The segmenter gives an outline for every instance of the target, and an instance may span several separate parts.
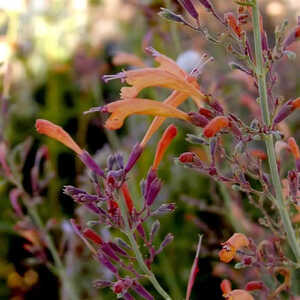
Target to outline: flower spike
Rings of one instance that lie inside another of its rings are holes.
[[[46,135],[60,142],[66,146],[71,149],[79,155],[80,155],[84,152],[83,151],[75,142],[67,132],[61,127],[47,120],[39,119],[38,118],[35,125],[38,132],[38,133]]]

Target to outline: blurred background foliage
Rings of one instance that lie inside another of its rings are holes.
[[[126,127],[113,134],[104,131],[100,116],[82,114],[89,108],[118,98],[121,83],[113,82],[106,85],[101,81],[101,75],[115,73],[128,66],[113,66],[112,59],[115,53],[121,51],[136,54],[148,64],[154,63],[142,50],[147,44],[176,60],[181,53],[181,65],[187,69],[194,59],[188,49],[198,53],[207,52],[216,59],[206,67],[200,79],[201,85],[206,92],[213,93],[230,108],[240,109],[244,118],[252,119],[247,107],[241,105],[241,97],[253,93],[245,81],[229,68],[224,49],[214,47],[197,34],[179,25],[168,22],[157,15],[161,6],[181,13],[181,7],[173,0],[18,0],[0,0],[0,69],[2,76],[8,62],[12,67],[12,87],[9,102],[9,119],[1,121],[6,123],[5,137],[13,147],[32,137],[32,147],[23,170],[23,179],[26,185],[38,146],[45,143],[50,149],[50,169],[55,173],[46,191],[40,209],[44,220],[56,220],[58,224],[74,215],[76,208],[70,198],[61,193],[64,184],[87,185],[82,174],[82,165],[64,146],[35,134],[34,123],[37,118],[45,118],[64,127],[80,145],[98,156],[100,161],[104,161],[109,150],[123,152],[126,156],[134,144],[141,139],[151,119],[144,117],[131,117],[126,122]],[[177,209],[174,215],[161,218],[161,236],[169,232],[175,233],[175,240],[158,259],[153,270],[175,299],[182,299],[194,256],[198,233],[204,233],[204,244],[200,261],[200,269],[192,299],[200,299],[200,295],[209,295],[210,299],[221,299],[219,284],[223,276],[230,276],[238,282],[243,282],[238,272],[218,263],[217,254],[219,243],[227,238],[235,229],[229,218],[218,186],[206,178],[176,165],[174,157],[192,148],[205,159],[205,154],[201,147],[194,146],[185,141],[185,135],[192,129],[178,121],[179,133],[159,171],[165,184],[159,198],[177,203]],[[8,195],[11,186],[0,176],[0,299],[20,300],[25,299],[59,299],[58,280],[44,267],[30,263],[30,254],[23,248],[24,240],[15,233],[13,229],[16,219],[12,212]],[[84,296],[82,299],[111,299],[115,296],[108,290],[95,291],[91,281],[104,272],[80,246],[80,242],[76,240],[77,254],[75,276]],[[274,27],[287,17],[292,27],[296,22],[296,15],[300,13],[300,2],[296,0],[261,0],[265,26],[272,44]],[[300,95],[300,45],[295,43],[294,50],[298,55],[294,62],[286,61],[280,65],[281,70],[280,93],[287,98]],[[153,158],[154,149],[160,134],[157,134],[151,141],[129,180],[136,204],[140,205],[139,181],[144,178]],[[237,195],[232,195],[248,215],[257,220],[261,214]],[[211,31],[216,34],[221,29],[202,8],[199,12],[201,22],[208,25]],[[143,96],[160,100],[166,98],[166,90],[152,88],[146,91]],[[231,1],[213,1],[218,10],[223,13],[233,8]],[[300,138],[299,121],[294,115],[289,122],[296,138]],[[60,239],[61,232],[56,228],[53,233]],[[238,222],[238,226],[245,227],[245,222]],[[22,143],[20,151],[25,149]],[[77,214],[83,213],[77,208]]]

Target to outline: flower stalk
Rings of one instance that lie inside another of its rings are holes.
[[[117,197],[119,198],[118,204],[119,203],[120,212],[125,224],[125,233],[127,236],[130,242],[132,248],[134,252],[139,266],[145,274],[148,279],[150,280],[154,287],[157,291],[164,299],[168,300],[172,300],[170,296],[168,294],[161,286],[153,273],[147,266],[144,261],[143,257],[139,249],[139,247],[136,241],[133,233],[130,227],[127,214],[127,210],[125,202],[125,199],[121,197]]]
[[[276,202],[283,225],[285,231],[287,235],[287,240],[297,261],[300,262],[300,247],[296,237],[286,205],[285,205],[283,196],[281,182],[277,166],[273,135],[265,135],[264,139],[268,155],[268,161],[270,169],[272,183],[274,187],[276,198],[275,196]],[[257,0],[253,0],[252,12],[252,16],[255,46],[256,68],[256,73],[259,91],[259,96],[263,122],[266,126],[270,127],[271,123],[271,120],[268,102],[267,89],[267,83],[266,78],[267,74],[267,70],[264,65],[263,58],[263,54],[261,40],[261,34],[259,21],[260,17],[259,5]]]

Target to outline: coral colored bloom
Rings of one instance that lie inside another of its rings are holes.
[[[36,130],[41,134],[47,135],[48,136],[60,142],[71,149],[79,155],[80,155],[84,152],[83,151],[75,142],[67,132],[61,127],[47,120],[39,119],[36,122],[35,127],[36,125]]]
[[[296,160],[300,159],[300,151],[298,146],[294,138],[292,137],[291,136],[288,140],[288,142],[289,148],[293,155]]]
[[[222,281],[220,286],[223,293],[223,297],[227,300],[254,300],[253,296],[247,291],[241,289],[231,290],[231,282],[228,280],[226,279]]]
[[[191,292],[196,278],[197,274],[199,271],[198,263],[200,252],[202,240],[202,235],[201,237],[200,235],[199,240],[197,247],[196,255],[194,259],[194,260],[190,274],[188,284],[186,295],[186,300],[189,300],[190,298]]]
[[[129,65],[131,66],[143,68],[146,67],[145,63],[138,57],[136,55],[124,52],[118,52],[113,58],[113,64],[117,66],[124,65]]]
[[[293,100],[291,104],[294,110],[295,109],[300,108],[300,98],[296,98],[298,99]]]
[[[237,251],[238,250],[243,247],[247,247],[249,245],[249,241],[247,237],[243,234],[239,233],[235,233],[233,236],[224,243],[222,243],[223,248],[222,249],[219,253],[220,260],[223,262],[227,263],[231,261],[235,256]]]
[[[221,130],[229,126],[229,119],[223,116],[218,116],[213,119],[204,127],[203,134],[205,137],[210,138],[214,136]]]
[[[112,113],[105,124],[106,129],[115,130],[121,128],[123,124],[125,119],[130,115],[135,114],[156,115],[165,117],[169,117],[178,118],[184,120],[189,121],[189,115],[171,106],[157,101],[145,99],[134,98],[134,99],[125,100],[121,100],[110,103],[101,108],[93,108],[88,112],[99,111]]]
[[[165,131],[158,144],[156,150],[156,152],[152,169],[154,170],[157,169],[162,159],[165,152],[173,139],[176,137],[177,133],[177,129],[172,123]]]
[[[156,116],[153,120],[140,144],[141,144],[142,147],[146,147],[145,146],[152,136],[160,127],[166,119],[166,117]],[[175,91],[171,92],[173,93],[162,103],[170,105],[176,108],[177,107],[185,101],[186,101],[189,96],[188,95],[181,92]]]
[[[250,151],[251,156],[255,157],[259,159],[263,160],[267,159],[267,156],[265,152],[259,149],[254,149]]]
[[[253,296],[248,292],[244,290],[240,289],[237,289],[232,291],[224,297],[226,298],[224,299],[231,300],[254,300]]]
[[[223,294],[227,294],[231,292],[232,290],[231,282],[229,280],[225,279],[223,280],[222,281],[220,285],[221,291],[222,289]]]
[[[83,231],[83,235],[84,237],[89,239],[93,241],[95,243],[99,245],[103,245],[104,243],[101,237],[96,232],[89,228],[88,228]]]
[[[146,48],[147,52],[151,53],[160,66],[156,68],[145,68],[137,70],[133,70],[125,71],[115,75],[107,75],[102,78],[106,81],[114,79],[120,79],[127,82],[132,87],[123,87],[121,90],[121,99],[131,99],[137,97],[140,91],[145,88],[155,86],[163,87],[177,90],[189,95],[199,107],[201,106],[203,101],[207,101],[207,97],[201,92],[198,86],[196,87],[195,78],[184,71],[171,59],[161,54],[152,48]]]
[[[241,27],[239,25],[237,20],[233,14],[233,13],[228,12],[230,13],[225,14],[225,19],[228,25],[239,38],[241,37],[242,31]]]
[[[182,153],[179,157],[180,158],[178,158],[181,163],[191,163],[195,160],[194,159],[195,154],[191,152],[184,152],[186,153]]]
[[[121,190],[126,203],[127,208],[130,214],[132,213],[134,205],[133,206],[133,201],[131,197],[129,192],[127,183],[126,182],[122,185]]]
[[[260,290],[264,289],[264,283],[261,281],[250,281],[252,282],[248,282],[245,287],[246,290],[249,291]]]

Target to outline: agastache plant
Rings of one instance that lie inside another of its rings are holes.
[[[143,204],[141,209],[136,208],[133,201],[128,187],[127,180],[131,170],[134,166],[141,154],[141,146],[135,146],[126,163],[122,155],[114,154],[108,157],[106,169],[101,169],[88,153],[80,148],[62,128],[48,121],[39,119],[36,123],[36,128],[39,133],[44,134],[59,141],[73,150],[92,173],[91,179],[94,186],[94,195],[73,186],[65,186],[64,193],[72,197],[75,202],[83,206],[97,217],[97,221],[92,221],[93,225],[101,224],[124,233],[129,241],[123,241],[121,237],[107,242],[94,230],[85,224],[79,224],[72,218],[71,223],[75,233],[79,236],[98,262],[108,269],[114,276],[114,282],[100,279],[95,281],[94,285],[98,288],[110,287],[117,297],[122,297],[126,299],[133,299],[132,292],[139,294],[143,299],[155,299],[139,282],[147,277],[160,295],[166,299],[171,299],[161,286],[151,270],[151,266],[156,256],[173,240],[173,236],[170,232],[165,237],[158,248],[153,245],[154,239],[161,225],[157,219],[153,224],[149,233],[145,230],[145,223],[152,217],[156,217],[170,213],[175,210],[175,203],[164,203],[154,210],[153,205],[162,187],[162,183],[157,174],[157,170],[165,152],[171,142],[177,136],[177,129],[173,124],[167,128],[158,144],[153,163],[146,178],[142,183]],[[140,249],[139,240],[144,245],[148,253],[145,258]],[[125,271],[128,275],[123,275]]]
[[[286,23],[275,29],[275,45],[271,49],[259,9],[259,0],[234,1],[238,5],[237,14],[229,12],[222,17],[216,11],[210,0],[189,1],[178,1],[195,23],[168,9],[162,8],[160,15],[168,20],[180,23],[198,32],[217,46],[224,47],[236,60],[230,63],[231,69],[237,69],[252,80],[257,90],[257,100],[252,105],[257,105],[259,114],[251,123],[247,124],[233,112],[228,112],[228,109],[211,95],[205,94],[197,82],[198,70],[188,74],[177,66],[175,62],[151,48],[146,49],[160,65],[156,68],[142,67],[135,70],[124,71],[116,75],[106,75],[103,80],[119,79],[130,86],[121,88],[121,99],[99,108],[92,108],[90,112],[98,111],[111,114],[104,126],[109,129],[117,129],[121,127],[126,117],[132,114],[147,114],[156,116],[142,141],[135,146],[136,157],[140,156],[150,138],[158,129],[167,117],[180,119],[202,129],[200,135],[190,135],[188,139],[193,143],[200,144],[206,147],[209,158],[208,162],[200,159],[196,153],[188,152],[181,154],[178,159],[181,164],[211,177],[220,183],[225,190],[230,187],[234,190],[246,194],[251,204],[260,209],[264,217],[261,223],[270,229],[274,236],[274,241],[263,240],[257,247],[252,239],[241,233],[236,233],[225,243],[219,255],[221,261],[227,263],[235,258],[239,260],[237,268],[254,267],[275,277],[278,273],[284,276],[284,282],[272,291],[259,281],[249,283],[244,290],[232,290],[227,280],[222,283],[221,288],[226,299],[254,299],[250,292],[254,290],[260,292],[262,297],[275,298],[283,291],[290,291],[290,269],[298,268],[300,261],[300,244],[292,222],[294,208],[299,209],[299,149],[295,140],[284,135],[281,131],[281,123],[299,107],[299,98],[283,102],[280,97],[274,95],[274,88],[279,79],[275,65],[285,56],[292,57],[293,53],[287,49],[299,38],[299,24],[285,37]],[[173,93],[162,103],[153,100],[137,98],[140,90],[153,86],[174,89]],[[216,36],[201,22],[197,8],[200,3],[224,28],[225,32]],[[279,143],[292,154],[295,160],[295,168],[289,171],[286,179],[280,177],[279,171],[282,166],[280,152],[275,152]],[[188,98],[192,98],[199,111],[185,112],[176,108]],[[230,151],[224,147],[224,139],[227,135],[231,137]],[[266,151],[259,149],[253,149],[253,142],[262,142]],[[253,43],[244,26],[249,24],[253,30]],[[287,244],[291,250],[291,254],[284,253],[283,248]],[[265,209],[266,203],[271,206],[272,214]],[[283,184],[286,180],[288,192],[285,192]],[[150,170],[147,181],[152,177]]]
[[[170,58],[151,47],[146,47],[145,52],[153,57],[160,66],[150,67],[137,57],[124,53],[117,54],[113,61],[117,64],[128,63],[136,67],[113,75],[106,75],[102,78],[106,83],[112,80],[119,79],[128,86],[122,87],[119,99],[98,107],[94,107],[84,113],[98,113],[109,116],[103,126],[108,130],[120,129],[128,117],[135,114],[155,116],[141,141],[136,142],[126,162],[122,154],[114,153],[108,157],[106,166],[100,166],[88,152],[80,147],[64,129],[48,120],[38,119],[35,126],[38,132],[62,143],[74,152],[90,172],[89,179],[93,187],[93,192],[69,185],[64,187],[64,193],[92,214],[91,220],[85,222],[79,218],[70,220],[71,226],[96,261],[110,272],[111,277],[94,279],[94,288],[110,288],[117,298],[134,299],[135,294],[147,300],[156,299],[143,285],[146,280],[150,282],[160,297],[170,300],[171,296],[163,287],[152,270],[155,259],[174,238],[169,232],[157,247],[154,242],[160,228],[159,216],[174,212],[175,203],[164,203],[157,207],[155,201],[162,188],[162,182],[158,175],[158,169],[167,149],[177,134],[177,128],[172,124],[165,130],[157,145],[153,163],[141,185],[142,200],[137,204],[131,196],[129,179],[136,164],[141,159],[149,141],[167,119],[177,119],[188,124],[192,131],[187,138],[189,142],[203,146],[208,159],[203,159],[196,153],[191,151],[182,153],[176,160],[177,164],[210,177],[218,183],[225,201],[230,201],[228,191],[233,190],[247,197],[250,204],[259,209],[263,217],[260,221],[270,232],[261,242],[246,232],[236,232],[220,245],[219,259],[224,265],[236,260],[235,269],[252,270],[257,278],[238,289],[232,289],[230,280],[224,279],[220,286],[224,298],[230,300],[253,300],[255,295],[261,299],[277,299],[284,291],[290,298],[294,297],[292,286],[293,272],[300,267],[300,246],[297,229],[293,224],[300,221],[299,189],[300,151],[295,138],[284,135],[281,124],[300,107],[300,101],[297,97],[284,101],[273,90],[279,80],[275,65],[284,57],[292,58],[294,54],[288,49],[300,36],[300,22],[286,35],[286,21],[275,30],[275,43],[272,48],[269,43],[270,38],[265,31],[257,0],[235,1],[238,13],[228,12],[223,16],[217,12],[211,0],[179,0],[180,4],[189,18],[165,8],[161,9],[160,16],[188,27],[216,46],[224,48],[235,60],[229,63],[229,67],[238,70],[253,82],[257,100],[241,99],[258,114],[249,124],[213,95],[206,93],[198,80],[207,63],[213,62],[213,58],[205,54],[202,60],[189,74]],[[0,162],[6,176],[15,187],[10,193],[12,206],[19,221],[16,228],[29,242],[25,247],[36,257],[58,273],[68,292],[71,299],[79,299],[66,271],[52,239],[37,213],[36,206],[41,192],[51,178],[39,179],[39,172],[42,161],[47,160],[48,150],[43,146],[38,150],[31,173],[32,195],[26,192],[19,179],[15,178],[7,160],[7,146],[1,135]],[[149,87],[159,87],[173,90],[164,101],[139,97],[140,92]],[[199,17],[199,7],[208,12],[225,29],[219,34],[212,33]],[[202,238],[201,236],[187,286],[186,300],[190,298],[197,273]],[[287,171],[280,152],[287,152],[295,167]],[[110,238],[102,236],[97,229],[98,224],[115,232]],[[194,102],[195,111],[185,111],[179,107],[190,98]],[[19,198],[29,212],[30,220],[24,215]],[[252,29],[252,37],[246,30],[246,25]],[[52,261],[48,260],[46,249],[51,253]],[[276,279],[279,274],[284,279],[280,282]],[[264,282],[267,277],[275,285]],[[253,148],[253,144],[261,146]]]

